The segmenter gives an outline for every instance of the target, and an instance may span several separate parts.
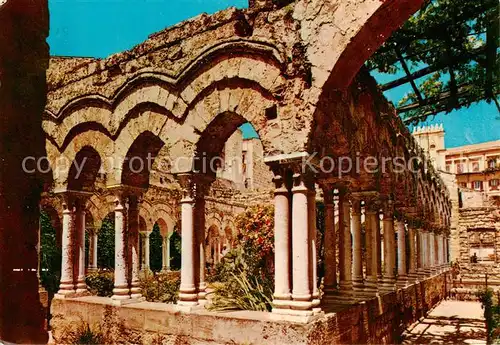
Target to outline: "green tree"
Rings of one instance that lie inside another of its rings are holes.
[[[406,123],[417,123],[424,120],[430,115],[444,111],[448,112],[461,107],[467,107],[476,102],[483,100],[495,102],[500,113],[500,107],[496,97],[500,91],[499,78],[499,70],[500,62],[498,53],[499,21],[499,4],[497,0],[427,0],[421,9],[390,37],[367,63],[368,67],[385,73],[400,74],[404,72],[405,76],[381,86],[384,91],[409,83],[413,90],[397,103],[398,111]],[[413,67],[416,71],[412,72]]]
[[[155,272],[161,271],[162,267],[162,238],[158,224],[155,224],[152,232],[150,235],[150,269]]]
[[[175,230],[172,235],[170,237],[170,259],[171,257],[170,264],[171,270],[179,270],[181,267],[181,245],[182,247],[181,237]]]
[[[97,255],[98,268],[114,269],[115,253],[115,245],[114,222],[114,218],[109,216],[103,220],[101,228],[98,234]]]
[[[49,293],[55,293],[58,289],[60,277],[62,255],[61,250],[57,245],[57,236],[56,231],[52,226],[50,217],[46,212],[41,212],[40,219],[41,230],[40,237],[40,242],[41,246],[40,253],[40,265],[41,271],[40,276],[42,284]]]

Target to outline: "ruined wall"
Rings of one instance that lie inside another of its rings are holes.
[[[247,152],[248,172],[248,176],[251,182],[250,188],[255,189],[270,189],[274,187],[272,181],[273,175],[270,169],[264,162],[264,151],[261,143],[259,139],[254,138],[245,140],[244,145],[246,146]]]
[[[459,261],[461,278],[472,279],[484,279],[484,274],[488,273],[492,279],[500,280],[500,211],[495,207],[471,207],[460,209],[458,230],[460,235],[460,256]],[[475,251],[478,256],[478,263],[471,263],[471,256]]]
[[[398,343],[403,330],[424,315],[437,303],[445,298],[449,284],[446,273],[429,278],[425,281],[386,295],[330,313],[318,315],[314,321],[307,323],[301,323],[278,321],[273,313],[241,311],[213,313],[202,309],[193,311],[188,314],[177,311],[175,305],[152,303],[141,303],[118,307],[111,306],[108,298],[88,297],[77,299],[55,300],[52,306],[52,326],[54,339],[60,343],[68,342],[64,334],[67,327],[74,327],[83,321],[94,327],[99,324],[112,343],[121,343],[150,344],[154,341],[188,344],[277,344],[281,345],[294,344],[322,345],[327,344],[389,344]]]

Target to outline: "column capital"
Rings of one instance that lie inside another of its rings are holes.
[[[275,195],[277,194],[281,194],[288,193],[291,188],[292,183],[290,174],[287,173],[287,171],[286,167],[280,166],[280,168],[275,170],[273,170],[274,175],[272,180],[275,186],[275,192],[274,190]]]
[[[383,214],[384,219],[393,219],[394,215],[394,204],[393,200],[389,199],[385,199],[382,204]]]

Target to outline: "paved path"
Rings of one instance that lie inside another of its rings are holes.
[[[445,300],[430,312],[425,319],[414,325],[405,332],[403,344],[486,344],[486,332],[483,311],[479,302],[465,301],[457,301]]]

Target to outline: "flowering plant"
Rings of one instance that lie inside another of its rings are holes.
[[[240,234],[238,238],[243,248],[256,248],[262,260],[274,256],[274,208],[271,206],[256,206],[248,209],[236,218],[236,224]]]

